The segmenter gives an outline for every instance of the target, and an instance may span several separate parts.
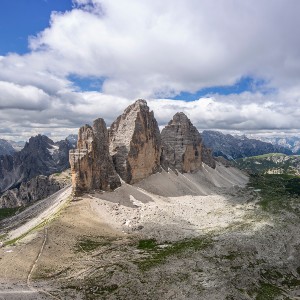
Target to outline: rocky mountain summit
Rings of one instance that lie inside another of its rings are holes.
[[[292,151],[282,146],[278,145],[273,145],[269,143],[254,139],[250,139],[244,136],[233,136],[229,134],[220,133],[222,132],[206,130],[202,132],[202,136],[204,145],[208,147],[213,149],[214,156],[222,156],[229,160],[271,153],[281,153],[291,155]]]
[[[112,124],[109,131],[110,154],[112,157],[116,171],[126,183],[134,183],[149,176],[150,175],[156,173],[160,168],[161,142],[160,134],[157,122],[152,111],[150,112],[146,100],[138,100],[127,108],[122,115],[117,118]]]
[[[54,173],[63,171],[69,167],[69,150],[73,148],[73,146],[69,141],[65,140],[54,142],[46,136],[42,135],[38,135],[34,137],[31,137],[22,150],[11,155],[4,155],[0,156],[0,194],[9,189],[17,187],[23,182],[26,182],[39,175],[43,175],[47,176]]]
[[[215,161],[211,154],[211,150],[203,146],[201,135],[184,113],[177,113],[165,128],[160,132],[153,111],[150,111],[146,101],[140,99],[126,109],[112,124],[109,130],[109,136],[107,140],[106,125],[102,119],[97,119],[94,123],[93,127],[86,125],[80,128],[78,137],[77,150],[70,150],[70,162],[73,180],[73,186],[75,194],[92,190],[113,190],[121,185],[117,176],[117,173],[125,183],[134,184],[164,169],[170,169],[184,173],[196,172],[202,168],[202,162],[215,169]]]
[[[161,135],[163,143],[163,151],[162,155],[164,163],[169,167],[182,173],[196,172],[201,169],[203,162],[214,168],[215,166],[215,162],[210,153],[202,144],[202,139],[200,134],[196,128],[184,113],[180,112],[175,114],[173,118],[163,130],[162,129]]]
[[[93,126],[85,125],[79,129],[77,149],[70,151],[70,162],[72,173],[72,181],[75,195],[83,192],[95,189],[106,190],[113,190],[120,186],[121,184],[120,180],[113,166],[112,159],[109,154],[109,150],[108,133],[106,125],[103,119],[100,118],[94,121]]]

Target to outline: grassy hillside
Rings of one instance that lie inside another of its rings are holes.
[[[293,155],[291,156],[279,153],[271,153],[273,154],[268,154],[250,157],[239,159],[235,161],[237,167],[241,169],[246,170],[251,174],[283,174],[300,175],[300,156]]]
[[[285,210],[292,212],[300,216],[300,211],[299,207],[300,203],[300,177],[298,176],[283,174],[265,174],[261,175],[251,175],[250,177],[249,186],[259,191],[260,198],[259,199],[259,203],[264,210],[275,212],[279,212]]]

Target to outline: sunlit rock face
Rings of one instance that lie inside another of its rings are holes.
[[[125,109],[124,113],[117,118],[111,126],[109,131],[110,151],[116,171],[126,183],[134,183],[139,181],[160,170],[160,165],[161,143],[160,132],[153,111],[150,111],[145,100],[137,100],[136,102]]]

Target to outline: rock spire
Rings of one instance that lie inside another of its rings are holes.
[[[96,190],[112,191],[121,185],[121,179],[129,184],[134,184],[161,170],[161,166],[165,169],[170,168],[183,173],[196,172],[201,169],[203,162],[214,168],[215,162],[210,149],[204,147],[200,133],[183,112],[177,113],[160,134],[158,125],[153,112],[149,108],[145,100],[138,100],[124,110],[124,112],[112,124],[108,131],[103,119],[95,120],[93,126],[86,125],[80,128],[78,137],[77,150],[70,150],[70,162],[72,174],[72,181],[75,194]]]
[[[87,125],[80,128],[78,136],[77,149],[70,151],[70,161],[72,176],[72,183],[75,196],[76,195],[93,190],[99,190],[110,191],[115,189],[121,185],[120,180],[114,168],[109,152],[109,148],[108,133],[106,125],[103,119],[99,118],[94,121],[93,126]]]
[[[183,173],[191,172],[195,172],[201,169],[202,163],[202,140],[200,135],[197,129],[193,125],[186,115],[182,112],[174,114],[173,118],[163,130],[162,129],[161,135],[163,143],[163,160],[165,164],[169,167]]]
[[[160,170],[160,165],[161,143],[160,132],[153,111],[150,112],[146,100],[137,100],[136,102],[125,109],[124,113],[117,118],[112,124],[109,131],[110,151],[116,171],[124,181],[131,184],[139,181]]]

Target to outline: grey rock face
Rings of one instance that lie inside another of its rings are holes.
[[[121,184],[120,180],[115,170],[109,153],[108,132],[104,120],[100,118],[94,121],[93,126],[86,125],[80,128],[78,136],[77,149],[70,151],[70,161],[72,176],[73,191],[76,195],[93,190],[101,190],[108,191],[113,190],[120,186]]]
[[[184,113],[180,112],[175,114],[173,118],[163,130],[162,129],[161,135],[163,143],[163,161],[167,163],[170,168],[177,170],[182,173],[190,172],[194,172],[201,169],[202,162],[201,157],[202,152],[201,148],[202,146],[202,142],[201,137],[197,129],[192,124]]]
[[[110,149],[110,153],[112,157],[116,171],[125,182],[130,183],[134,183],[139,181],[160,170],[161,139],[157,122],[152,111],[150,112],[146,100],[137,100],[134,104],[130,105],[124,112],[111,126],[109,131]]]
[[[177,170],[182,173],[195,172],[201,169],[203,162],[214,168],[215,166],[215,162],[211,154],[210,150],[203,147],[201,135],[184,113],[180,112],[175,114],[173,118],[163,130],[162,129],[161,135],[163,147],[161,160],[164,167],[169,167],[174,170]]]
[[[3,139],[0,139],[0,156],[3,155],[13,155],[16,151],[13,147],[10,142]]]
[[[202,144],[202,162],[211,167],[211,168],[215,168],[216,166],[216,162],[215,158],[214,158],[212,153],[212,149],[204,147],[206,146]]]
[[[13,188],[20,184],[24,181],[28,181],[33,178],[39,175],[48,175],[65,170],[65,169],[69,168],[69,161],[68,156],[69,150],[74,147],[66,140],[60,141],[56,143],[54,142],[46,136],[39,135],[34,137],[31,137],[22,150],[11,155],[0,156],[0,193],[2,193],[8,189]]]
[[[49,196],[56,192],[68,184],[68,181],[61,181],[57,180],[52,176],[49,177],[41,175],[34,178],[27,182],[22,182],[19,188],[15,188],[7,191],[0,197],[0,208],[10,208],[14,207],[25,206],[38,200],[40,200]]]

